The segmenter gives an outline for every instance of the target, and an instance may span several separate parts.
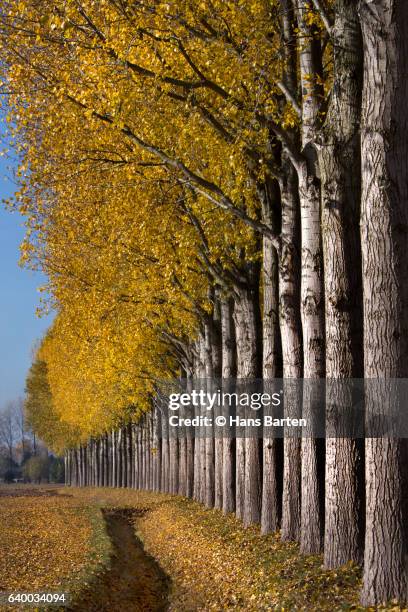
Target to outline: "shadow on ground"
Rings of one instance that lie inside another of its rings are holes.
[[[168,577],[155,559],[146,553],[140,540],[135,534],[132,518],[141,513],[131,509],[106,509],[102,511],[106,523],[107,531],[112,543],[113,550],[110,567],[98,575],[68,608],[69,612],[140,612],[161,612],[167,610],[170,581]]]

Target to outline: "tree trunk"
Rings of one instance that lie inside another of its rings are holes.
[[[137,433],[138,427],[137,423],[132,423],[132,443],[133,465],[133,489],[137,489],[139,484],[138,477],[139,479],[138,472],[138,460]]]
[[[95,487],[96,486],[97,486],[97,454],[96,452],[97,448],[97,442],[95,438],[93,438],[92,437],[90,446],[91,462],[91,486]]]
[[[84,446],[85,457],[86,469],[86,486],[93,486],[93,461],[92,442],[90,439]]]
[[[97,488],[102,486],[101,482],[102,478],[102,443],[100,435],[96,440],[95,443],[95,450],[96,472],[96,484]]]
[[[222,345],[221,322],[221,314],[220,291],[216,286],[215,290],[213,320],[212,323],[212,357],[213,381],[212,388],[214,393],[221,388],[222,364]],[[223,477],[223,438],[222,433],[214,429],[214,507],[218,509],[222,509]],[[216,405],[214,412],[214,416],[220,413],[220,406]]]
[[[101,485],[101,442],[100,438],[96,438],[94,443],[95,445],[95,486],[100,487]]]
[[[264,383],[268,386],[272,380],[281,376],[281,348],[279,326],[278,255],[270,239],[263,237],[263,261],[262,268],[263,290],[263,375]],[[281,441],[273,437],[272,438],[266,429],[263,436],[263,471],[261,517],[261,533],[265,534],[276,531],[279,526],[279,513],[280,503],[279,496],[278,473],[279,451],[281,447]],[[267,180],[262,189],[263,222],[269,226],[273,231],[278,232],[279,228],[278,210],[280,209],[280,196],[278,183],[274,180]],[[264,408],[264,415],[271,414],[270,408]]]
[[[105,479],[104,486],[109,487],[110,485],[110,476],[111,466],[109,456],[109,435],[106,431],[104,435],[103,456],[104,469]]]
[[[322,206],[322,222],[325,286],[326,374],[328,381],[326,393],[327,435],[326,446],[325,517],[324,566],[329,569],[340,566],[350,561],[360,562],[362,557],[360,536],[361,496],[359,481],[362,476],[362,448],[358,440],[342,436],[341,432],[335,430],[335,417],[351,416],[353,405],[351,386],[331,384],[330,379],[344,379],[359,378],[363,375],[362,352],[362,304],[361,251],[359,237],[359,215],[361,191],[360,161],[360,123],[363,58],[360,26],[354,0],[337,0],[335,7],[335,21],[331,33],[333,45],[334,77],[329,110],[323,132],[323,144],[320,154]]]
[[[187,444],[186,453],[186,490],[186,496],[190,498],[193,497],[194,483],[194,447],[195,441],[190,430],[187,433],[187,437],[186,446]]]
[[[93,442],[94,456],[94,486],[97,487],[101,486],[102,471],[101,458],[101,444],[100,437],[96,437]]]
[[[170,485],[169,492],[173,494],[177,494],[178,492],[179,462],[179,441],[177,435],[177,428],[175,428],[171,431],[169,426],[169,469]]]
[[[124,462],[123,451],[123,431],[120,426],[117,431],[117,444],[116,448],[117,452],[117,464],[118,478],[117,487],[123,487],[123,477],[124,473],[123,466]]]
[[[255,264],[248,264],[249,285],[245,288],[236,289],[238,296],[235,306],[234,317],[236,328],[237,358],[237,379],[260,379],[261,369],[262,340],[260,335],[261,325],[259,302],[259,267]],[[258,439],[246,434],[245,438],[237,437],[236,446],[236,514],[238,518],[242,518],[245,526],[260,522],[261,514],[261,481],[260,448]]]
[[[88,486],[88,472],[89,464],[87,450],[87,444],[82,445],[82,455],[83,475],[83,486]]]
[[[78,487],[79,483],[78,464],[77,450],[76,449],[72,449],[72,457],[73,477],[73,486]]]
[[[143,490],[147,490],[147,423],[146,414],[143,414],[142,423],[142,486]]]
[[[200,468],[199,489],[199,501],[205,505],[206,499],[206,471],[207,467],[206,454],[206,435],[204,427],[199,427],[199,451],[200,455],[199,464]],[[206,356],[205,329],[200,338],[200,362],[199,360],[200,370],[199,383],[201,389],[206,390]],[[199,414],[203,414],[202,410],[198,406]]]
[[[84,447],[81,445],[79,448],[79,457],[80,477],[80,486],[82,487],[86,486],[86,474],[85,469],[86,465],[85,460],[85,456]]]
[[[178,428],[179,440],[179,463],[178,486],[178,494],[182,496],[186,496],[187,474],[187,428],[183,426]],[[181,418],[185,418],[186,414],[184,407],[180,407],[179,412]],[[184,386],[183,391],[184,393]]]
[[[66,486],[70,485],[69,484],[69,477],[68,458],[68,454],[66,450],[64,453],[64,471],[65,479],[64,477],[65,485]]]
[[[300,304],[299,286],[300,282],[300,235],[298,187],[297,178],[294,170],[284,155],[283,160],[283,177],[281,183],[282,227],[281,231],[282,243],[279,266],[279,300],[284,386],[284,403],[285,417],[298,418],[302,411],[301,406],[302,398],[300,386],[303,371],[302,336],[299,304]],[[301,520],[301,438],[291,435],[289,429],[285,432],[284,445],[284,453],[281,536],[283,541],[299,541]]]
[[[193,432],[191,427],[188,427],[186,433],[186,478],[185,495],[190,498],[193,497],[195,477],[194,470],[194,459],[195,455],[194,450],[194,441]],[[190,393],[192,389],[192,384],[191,371],[187,376],[187,392]]]
[[[129,422],[127,426],[127,450],[126,448],[127,455],[127,487],[133,487],[133,451],[132,428],[132,424]]]
[[[194,479],[193,498],[198,501],[200,501],[201,480],[201,467],[200,463],[201,459],[201,450],[200,427],[196,426],[195,429],[194,452]],[[202,344],[201,333],[195,344],[194,374],[194,378],[196,386],[201,384],[202,367],[201,360],[201,342]],[[195,416],[199,416],[200,414],[199,408],[195,408]]]
[[[361,230],[364,314],[364,362],[366,379],[387,379],[407,377],[408,361],[407,349],[408,331],[408,266],[407,245],[408,223],[408,78],[408,3],[404,0],[361,0],[360,5],[360,17],[362,29],[365,61],[362,112],[362,156],[363,160]],[[404,525],[407,521],[408,511],[404,506],[403,475],[407,468],[402,463],[404,441],[393,438],[366,438],[366,527],[362,603],[371,606],[394,599],[405,602],[407,598],[407,569],[404,560],[407,544],[404,540]],[[390,407],[390,398],[385,394],[379,397],[371,382],[367,380],[366,397],[366,419],[375,419],[377,402],[382,402],[381,411]]]
[[[96,486],[97,486],[97,454],[96,452],[97,448],[97,442],[95,438],[92,438],[91,441],[90,445],[91,463],[91,486],[95,487]]]
[[[321,61],[320,42],[312,26],[308,24],[307,17],[310,7],[308,0],[297,0],[297,16],[299,32],[301,39],[299,56],[302,96],[302,146],[303,160],[298,165],[298,174],[301,220],[301,313],[303,336],[304,366],[304,379],[319,379],[325,375],[324,350],[324,312],[322,250],[320,231],[320,187],[318,163],[315,146],[320,103],[323,94],[319,79],[322,72]],[[322,523],[323,522],[321,502],[322,494],[319,478],[318,443],[312,432],[310,437],[302,437],[302,479],[301,502],[301,551],[306,554],[318,553],[321,549]],[[303,417],[312,422],[315,401],[321,400],[307,383],[303,397]]]
[[[89,441],[84,444],[85,463],[86,468],[85,477],[85,482],[86,486],[91,486],[91,462],[90,445],[90,441]]]
[[[82,455],[83,475],[83,486],[88,486],[88,471],[89,463],[87,453],[87,444],[82,445]]]
[[[138,425],[138,488],[139,490],[143,489],[144,484],[143,483],[143,415],[139,418]]]
[[[214,427],[206,427],[205,431],[205,505],[209,508],[214,507],[215,489],[215,479],[214,458],[215,452]],[[205,322],[205,390],[211,394],[214,390],[213,348],[214,337],[213,322],[212,317],[208,315]],[[211,293],[211,300],[214,296],[213,290]]]
[[[78,487],[80,486],[80,474],[79,457],[79,453],[78,449],[74,449],[73,454],[74,452],[74,456],[75,476],[75,486]]]
[[[279,309],[284,385],[284,417],[301,417],[301,405],[300,380],[303,374],[302,337],[300,313],[300,237],[298,181],[296,173],[285,151],[282,151],[282,170],[280,182],[281,202],[281,249],[279,263]],[[281,536],[283,541],[300,541],[301,507],[300,495],[301,483],[301,440],[287,428],[284,435],[283,482]],[[297,65],[296,14],[293,0],[281,0],[281,12],[283,43],[283,83],[295,97],[298,90]],[[291,134],[292,141],[295,145],[295,135]]]
[[[109,470],[108,447],[108,436],[106,432],[102,437],[102,442],[101,446],[102,450],[102,486],[105,487],[109,486]]]
[[[114,429],[113,429],[111,434],[112,442],[112,484],[113,488],[118,486],[117,475],[117,447],[116,449],[117,444],[116,433]]]
[[[76,449],[72,449],[71,453],[72,457],[72,484],[71,486],[77,487],[78,485],[78,468],[77,453]]]
[[[94,451],[95,447],[95,441],[92,437],[88,442],[88,446],[89,468],[89,486],[93,487],[94,485],[95,487],[95,455]]]
[[[162,481],[161,490],[166,493],[170,492],[169,471],[169,430],[169,425],[166,413],[163,416],[163,412],[162,415],[162,456],[161,483]]]
[[[131,482],[130,486],[133,488],[136,488],[136,484],[135,463],[136,443],[135,436],[135,429],[134,424],[132,421],[129,425],[130,429],[129,435],[130,439],[131,453],[131,457],[130,474]]]
[[[135,488],[140,490],[140,477],[141,479],[140,470],[140,420],[135,425],[135,451],[134,449],[135,455]]]
[[[74,471],[74,465],[73,450],[69,448],[68,452],[69,460],[69,486],[75,486],[75,482],[74,480],[75,476]]]
[[[160,483],[161,465],[161,417],[160,410],[155,402],[154,408],[153,435],[153,450],[154,472],[154,491],[159,492],[161,489]]]
[[[79,446],[77,454],[78,458],[78,466],[79,486],[82,487],[84,486],[83,458],[82,453],[82,446]]]
[[[74,478],[73,471],[73,458],[72,449],[69,449],[68,452],[68,486],[73,486],[73,476]]]
[[[76,481],[75,460],[75,453],[74,449],[70,449],[69,453],[70,455],[70,477],[71,475],[70,482],[70,486],[76,486]]]
[[[230,298],[224,298],[221,303],[221,324],[222,346],[222,379],[223,391],[232,392],[230,380],[236,376],[236,354],[235,331],[233,316],[233,300]],[[226,428],[227,435],[223,437],[223,472],[222,481],[223,485],[222,500],[222,508],[224,513],[234,512],[235,508],[235,439],[230,428]]]
[[[108,479],[109,477],[108,483],[109,487],[113,487],[113,460],[112,441],[112,437],[111,432],[107,433],[107,447],[108,469]]]
[[[83,486],[82,479],[82,466],[81,455],[80,446],[75,450],[76,460],[76,464],[77,482],[77,486],[79,487]]]
[[[122,476],[121,481],[122,479],[121,487],[128,487],[127,478],[127,458],[128,460],[127,451],[127,447],[128,443],[127,438],[127,428],[125,425],[121,427],[121,445],[122,467]]]
[[[151,413],[150,411],[146,413],[146,489],[149,490],[151,489],[151,432],[152,434],[151,427]]]
[[[152,451],[153,445],[153,415],[151,409],[148,413],[148,490],[153,491],[153,455]]]

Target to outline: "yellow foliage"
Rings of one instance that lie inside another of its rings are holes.
[[[21,254],[22,264],[42,269],[49,277],[44,308],[57,310],[57,318],[38,355],[46,364],[56,421],[81,439],[101,432],[148,408],[155,380],[179,374],[180,359],[173,342],[190,346],[200,328],[202,315],[211,311],[207,288],[221,277],[223,292],[230,292],[232,274],[261,259],[259,233],[264,213],[259,190],[269,178],[278,176],[276,138],[269,127],[275,123],[290,131],[298,129],[298,118],[290,101],[284,99],[278,86],[285,69],[281,41],[280,5],[276,0],[154,1],[132,5],[105,0],[57,0],[51,4],[45,0],[23,0],[16,4],[8,3],[1,25],[2,79],[9,87],[8,107],[13,143],[21,158],[16,204],[26,219],[27,232]],[[315,23],[312,8],[306,22]]]

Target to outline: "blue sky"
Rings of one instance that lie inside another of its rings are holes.
[[[17,212],[11,213],[0,203],[0,281],[1,285],[0,298],[0,411],[5,403],[24,394],[25,376],[30,365],[32,348],[36,340],[40,338],[50,323],[51,317],[38,318],[35,313],[36,308],[39,304],[40,295],[36,289],[46,280],[41,274],[22,269],[18,266],[19,252],[19,246],[24,235],[23,219]],[[12,172],[9,168],[10,162],[0,158],[0,200],[12,194],[15,189],[12,179]]]

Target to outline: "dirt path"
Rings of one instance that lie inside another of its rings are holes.
[[[88,590],[81,593],[80,600],[72,605],[69,610],[73,612],[83,611],[96,612],[161,612],[166,610],[169,585],[169,580],[155,560],[144,551],[142,543],[136,536],[130,521],[129,510],[104,510],[104,516],[107,526],[107,530],[112,542],[113,552],[110,569],[99,575],[97,579],[90,585]]]

